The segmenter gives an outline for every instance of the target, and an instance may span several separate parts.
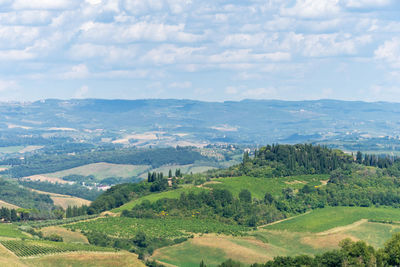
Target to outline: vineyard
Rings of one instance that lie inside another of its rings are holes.
[[[16,256],[21,257],[37,256],[41,255],[61,253],[65,252],[84,251],[116,251],[113,249],[81,244],[77,244],[58,242],[44,241],[22,240],[1,240],[0,243],[9,250],[13,252]]]
[[[134,237],[139,232],[144,232],[149,237],[159,238],[158,237],[170,239],[180,237],[188,237],[193,233],[215,233],[233,235],[240,235],[244,232],[249,230],[249,228],[242,226],[225,224],[215,220],[208,220],[193,218],[184,219],[178,218],[147,219],[143,219],[122,217],[115,217],[113,218],[101,218],[93,221],[81,222],[65,226],[63,226],[73,230],[80,230],[84,232],[94,231],[103,233],[110,236],[119,237]]]
[[[86,215],[68,218],[51,220],[37,221],[29,221],[21,223],[16,223],[16,225],[23,226],[30,226],[36,228],[41,228],[51,226],[55,226],[59,225],[72,223],[84,220],[94,219],[100,215],[95,214],[93,215]]]

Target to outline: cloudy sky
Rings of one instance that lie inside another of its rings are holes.
[[[279,99],[292,100],[329,98],[338,99],[376,101],[380,100],[400,102],[400,0],[251,0],[245,1],[145,0],[0,0],[0,100],[28,101],[46,98],[123,98],[127,99],[148,98],[184,98],[214,101],[253,99]]]

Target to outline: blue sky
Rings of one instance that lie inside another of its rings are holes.
[[[30,101],[47,98],[122,98],[126,99],[149,98],[185,98],[212,101],[250,99],[276,99],[295,100],[328,98],[349,100],[386,101],[400,102],[400,0],[260,0],[238,1],[151,0],[0,0],[0,100]]]

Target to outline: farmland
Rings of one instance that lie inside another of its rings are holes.
[[[400,210],[393,208],[377,208],[347,207],[327,207],[327,208],[315,210],[307,214],[275,224],[265,227],[269,230],[284,230],[294,232],[310,232],[314,233],[321,232],[337,227],[345,226],[356,222],[362,219],[387,220],[388,221],[400,221]]]
[[[28,236],[22,232],[18,229],[17,225],[13,224],[9,224],[1,223],[0,226],[0,237],[15,238],[24,238]]]
[[[306,254],[310,255],[323,253],[330,250],[338,248],[338,243],[345,238],[350,238],[354,240],[364,240],[377,248],[383,247],[385,241],[389,239],[394,232],[400,232],[400,225],[369,222],[367,219],[398,220],[400,215],[400,210],[385,208],[353,208],[337,207],[317,210],[253,231],[248,232],[246,236],[240,236],[234,237],[230,236],[209,234],[195,237],[183,243],[174,246],[161,248],[155,251],[153,258],[166,263],[178,266],[197,266],[201,260],[205,260],[207,266],[214,266],[229,258],[249,264],[256,262],[264,262],[277,256]]]
[[[97,163],[89,164],[74,168],[57,172],[46,174],[44,176],[59,178],[73,174],[78,175],[86,176],[93,175],[97,180],[101,180],[105,178],[112,177],[119,177],[126,178],[134,176],[138,176],[138,175],[147,171],[151,167],[147,165],[139,165],[119,164],[115,164],[100,162],[102,163]]]
[[[67,252],[78,251],[114,251],[113,249],[93,246],[92,245],[76,244],[60,242],[45,241],[23,240],[2,240],[0,243],[9,250],[13,252],[16,256],[21,257],[25,257],[41,255]]]
[[[41,257],[28,258],[22,259],[23,263],[29,266],[40,267],[51,267],[55,266],[60,267],[94,267],[92,266],[101,267],[143,267],[145,266],[141,261],[137,259],[137,255],[132,253],[126,252],[73,252],[71,253],[67,253],[52,255],[48,255]]]
[[[36,190],[32,190],[40,194],[45,194],[49,195],[52,200],[53,200],[54,204],[62,207],[65,209],[69,206],[75,206],[90,205],[91,201],[84,199],[67,195],[52,193]]]
[[[218,221],[193,218],[182,219],[178,218],[171,218],[167,217],[158,219],[142,219],[122,217],[116,217],[112,218],[102,218],[87,222],[80,222],[64,226],[70,229],[75,230],[100,232],[110,236],[127,238],[129,237],[133,237],[139,232],[144,232],[148,237],[172,239],[182,237],[187,237],[191,236],[191,233],[220,233],[238,235],[249,229],[242,226],[224,224]]]

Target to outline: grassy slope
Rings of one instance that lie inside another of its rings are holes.
[[[370,219],[387,220],[400,221],[400,209],[390,208],[376,208],[346,207],[328,207],[326,208],[312,211],[311,213],[278,223],[266,227],[266,229],[273,230],[285,230],[295,232],[321,232],[333,228],[351,224],[362,219]]]
[[[400,225],[392,225],[359,220],[367,218],[374,219],[400,220],[400,210],[389,208],[356,208],[337,207],[322,209],[275,224],[249,233],[248,237],[217,236],[209,235],[197,237],[181,244],[156,250],[153,257],[158,260],[178,266],[197,266],[203,258],[208,266],[215,266],[224,260],[231,258],[249,264],[256,262],[264,262],[278,255],[319,254],[338,247],[338,243],[345,238],[350,238],[354,240],[363,240],[376,247],[382,247],[385,241],[389,239],[393,233],[400,232]]]
[[[233,194],[237,196],[242,189],[247,189],[251,192],[253,196],[259,199],[263,198],[266,192],[268,192],[276,196],[282,193],[282,189],[289,187],[294,189],[298,189],[302,187],[306,184],[313,186],[321,185],[321,180],[327,180],[329,176],[327,175],[302,175],[300,176],[296,176],[273,178],[263,178],[247,177],[245,176],[241,177],[223,178],[213,179],[213,183],[207,184],[204,186],[212,188],[226,189],[230,190]]]
[[[92,175],[96,177],[99,180],[110,177],[121,177],[126,178],[139,175],[147,170],[151,166],[145,165],[135,165],[121,164],[99,163],[92,163],[94,164],[89,164],[82,166],[70,169],[52,173],[44,174],[44,176],[53,177],[58,177],[60,178],[69,175],[74,174],[87,176]]]
[[[13,224],[5,223],[1,223],[0,226],[0,238],[4,237],[9,238],[25,238],[28,236],[19,230],[18,229],[17,225]]]
[[[138,204],[139,204],[144,200],[148,200],[152,202],[153,202],[159,199],[166,198],[179,198],[182,192],[188,193],[191,192],[197,193],[201,191],[208,190],[202,188],[190,186],[185,187],[174,190],[158,193],[151,194],[135,200],[126,203],[120,207],[112,210],[112,212],[120,212],[123,210],[129,210],[131,209]]]
[[[56,234],[62,237],[64,242],[71,243],[78,243],[89,244],[88,239],[84,235],[79,232],[74,232],[67,229],[63,227],[55,226],[49,226],[51,227],[46,227],[41,229],[40,231],[42,232],[44,236],[49,236],[52,234]]]

